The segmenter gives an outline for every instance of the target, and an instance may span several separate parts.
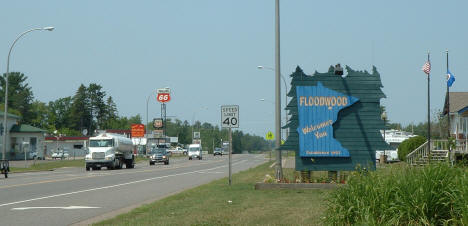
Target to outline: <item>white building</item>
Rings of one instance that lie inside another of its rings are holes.
[[[385,154],[387,156],[387,160],[390,161],[398,161],[398,146],[405,140],[416,136],[411,133],[403,131],[391,129],[392,130],[385,130],[385,134],[383,130],[381,130],[382,137],[384,137],[386,143],[388,143],[391,148],[390,150],[386,150],[384,151],[380,150],[376,151],[376,159],[380,159],[380,156]]]
[[[42,158],[44,155],[44,151],[42,151],[44,146],[44,142],[45,130],[30,125],[24,124],[19,124],[20,116],[12,114],[7,114],[7,126],[8,130],[7,139],[7,143],[5,153],[6,159],[13,160],[17,160],[26,158],[29,159],[33,157],[37,157]],[[3,149],[3,121],[0,126],[2,130],[0,138],[0,157],[2,157]],[[0,118],[4,118],[4,113],[0,111]]]

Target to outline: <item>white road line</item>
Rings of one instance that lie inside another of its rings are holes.
[[[220,166],[208,169],[189,172],[175,174],[163,176],[156,177],[140,180],[125,183],[107,186],[89,189],[72,192],[64,193],[60,194],[41,197],[25,200],[13,202],[8,203],[0,204],[0,207],[23,203],[40,200],[45,199],[58,197],[87,192],[112,188],[128,185],[133,184],[149,181],[159,179],[172,177],[177,176],[192,174],[199,173],[204,173],[204,171],[207,171],[216,169],[224,167],[228,167],[226,166]],[[232,164],[232,165],[236,165],[248,160],[243,160],[238,162]]]
[[[102,207],[98,207],[82,206],[70,206],[66,207],[29,207],[13,208],[10,210],[22,210],[39,209],[62,209],[66,210],[83,209],[89,209],[100,208]]]

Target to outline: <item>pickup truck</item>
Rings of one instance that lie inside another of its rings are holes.
[[[170,164],[169,163],[169,156],[167,150],[168,149],[155,147],[151,150],[150,155],[149,165],[154,165],[155,163],[162,162],[166,165]]]
[[[168,153],[172,154],[187,155],[187,150],[180,147],[175,147],[174,149],[170,149],[169,148]]]

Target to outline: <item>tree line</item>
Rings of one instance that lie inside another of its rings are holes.
[[[204,150],[206,150],[211,153],[215,147],[222,147],[222,142],[227,142],[229,138],[227,129],[223,129],[216,125],[215,126],[207,122],[203,123],[196,121],[192,126],[186,121],[182,121],[178,119],[172,120],[168,119],[166,123],[166,134],[171,137],[179,137],[179,143],[186,144],[192,143],[193,136],[193,132],[200,132],[200,136]],[[241,153],[244,151],[264,151],[271,150],[273,143],[266,140],[262,137],[245,133],[240,130],[232,130],[232,137],[233,153]],[[152,128],[152,124],[148,124],[146,128]]]
[[[27,124],[46,130],[51,134],[56,131],[67,136],[80,136],[85,128],[91,136],[96,129],[122,129],[127,130],[131,128],[131,124],[138,124],[142,123],[142,119],[139,114],[129,117],[119,116],[117,107],[113,98],[104,91],[102,86],[95,83],[91,83],[87,86],[83,84],[80,85],[73,96],[64,97],[45,103],[35,99],[31,88],[27,82],[27,76],[19,72],[11,72],[8,77],[8,112],[17,115],[21,116],[20,123]],[[202,123],[198,121],[191,125],[186,121],[182,121],[178,119],[166,121],[166,132],[168,136],[179,137],[179,143],[188,144],[192,142],[193,131],[200,132],[203,145],[205,150],[212,151],[214,147],[222,147],[222,141],[228,141],[228,131],[212,125],[208,123]],[[267,141],[262,137],[243,133],[241,130],[234,130],[232,135],[233,143],[233,153],[240,153],[243,151],[262,151],[271,149],[272,143]],[[0,79],[0,83],[2,90],[0,92],[0,102],[5,103],[5,74]],[[152,128],[152,123],[149,123],[146,128]],[[0,108],[3,112],[3,104]]]
[[[81,84],[73,96],[65,97],[46,103],[34,99],[32,89],[26,81],[27,77],[23,73],[17,72],[11,72],[8,77],[8,112],[14,114],[21,116],[20,123],[29,124],[46,130],[50,133],[56,132],[70,136],[77,136],[81,135],[83,130],[87,129],[88,135],[92,135],[96,129],[130,129],[132,123],[141,123],[141,116],[137,115],[128,118],[123,116],[119,116],[116,104],[111,96],[106,94],[101,85],[95,83],[91,83],[87,86]],[[5,74],[0,79],[2,89],[0,93],[0,102],[5,103]],[[4,110],[3,104],[1,109]]]

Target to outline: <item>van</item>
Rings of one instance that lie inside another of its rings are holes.
[[[190,144],[188,150],[189,161],[190,160],[192,160],[194,158],[199,158],[197,159],[202,160],[202,148],[201,144]]]

